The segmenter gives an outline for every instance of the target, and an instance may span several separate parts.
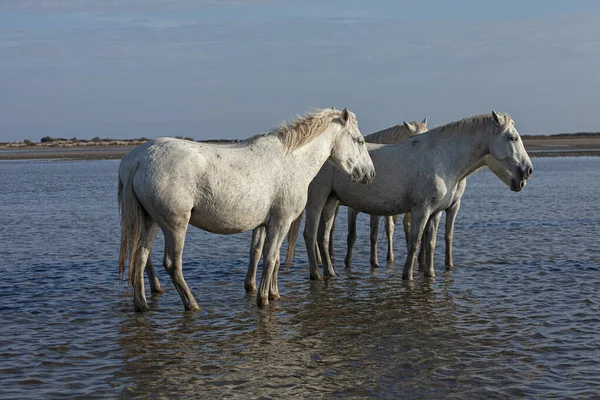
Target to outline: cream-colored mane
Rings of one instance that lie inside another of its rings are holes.
[[[365,136],[365,141],[370,143],[385,144],[394,144],[403,141],[414,134],[402,124],[400,124]],[[427,129],[425,123],[415,121],[411,123],[416,126],[417,132],[422,131]]]
[[[452,133],[458,131],[469,133],[483,130],[487,133],[497,132],[497,126],[495,123],[491,114],[480,115],[472,116],[437,127],[434,128],[428,131],[433,134]],[[503,132],[509,127],[511,123],[514,123],[511,117],[505,113],[497,113],[504,117],[504,123],[500,130]]]
[[[291,152],[311,142],[321,135],[327,128],[333,119],[341,116],[342,111],[331,109],[316,109],[290,122],[284,123],[274,130],[266,133],[255,136],[249,139],[251,143],[263,137],[276,136],[283,144],[287,152]],[[349,111],[350,121],[355,121],[355,114]]]

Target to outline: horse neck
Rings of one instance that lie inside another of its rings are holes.
[[[331,154],[334,141],[339,131],[339,130],[335,124],[330,124],[330,126],[318,137],[311,142],[292,152],[288,158],[289,162],[295,164],[295,168],[310,179],[310,182],[315,177],[323,165],[329,158]]]
[[[445,137],[450,144],[444,144],[445,148],[444,152],[447,154],[447,169],[457,182],[465,178],[481,166],[483,158],[489,153],[489,146],[484,132],[465,133],[463,132],[457,132],[446,134]]]

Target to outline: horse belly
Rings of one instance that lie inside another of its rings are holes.
[[[193,208],[190,220],[190,224],[196,227],[213,233],[226,234],[230,234],[239,233],[251,230],[264,223],[266,219],[266,213],[262,211],[260,206],[255,209],[249,209],[242,204],[241,207],[234,207],[223,205],[216,205],[207,204],[199,206]]]
[[[370,184],[366,185],[359,183],[352,183],[348,181],[341,185],[337,185],[335,189],[336,197],[349,207],[361,212],[376,215],[394,215],[404,213],[405,203],[405,196],[401,193],[379,185],[374,182]]]

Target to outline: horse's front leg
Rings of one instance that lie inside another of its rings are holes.
[[[453,246],[454,228],[455,220],[461,205],[461,199],[452,204],[450,208],[446,210],[445,240],[445,265],[446,269],[450,269],[454,266],[453,262],[452,247]]]
[[[429,210],[425,209],[414,211],[412,211],[410,217],[410,230],[408,234],[408,251],[403,273],[403,279],[407,280],[412,280],[414,267],[415,257],[424,229],[429,217]]]
[[[352,255],[353,247],[355,243],[356,239],[356,224],[358,212],[350,207],[347,207],[347,220],[348,225],[347,246],[347,251],[345,259],[345,265],[347,268],[351,268]]]
[[[378,236],[379,216],[375,215],[370,215],[370,246],[371,244],[370,253],[370,262],[372,268],[379,268],[378,260],[377,247]]]
[[[423,272],[425,277],[435,277],[434,266],[434,254],[436,243],[437,231],[442,212],[438,212],[432,215],[431,215],[426,226],[423,237],[426,239],[422,242],[421,251],[424,255]]]
[[[256,290],[256,274],[257,268],[263,248],[265,237],[265,226],[261,226],[254,229],[252,233],[252,237],[250,253],[250,259],[248,268],[245,280],[244,285],[246,292],[252,292]]]
[[[318,240],[319,250],[322,256],[324,273],[325,277],[334,277],[335,273],[333,268],[331,259],[329,255],[330,241],[330,236],[333,224],[335,219],[336,211],[339,201],[333,197],[329,197],[323,209],[321,217],[321,221]]]
[[[266,232],[263,250],[263,267],[261,280],[257,295],[257,306],[267,305],[270,297],[273,301],[279,298],[279,294],[277,286],[277,276],[276,276],[280,261],[280,248],[286,235],[292,220],[280,220],[270,223],[266,228]]]
[[[394,261],[393,242],[393,237],[395,229],[395,226],[398,215],[390,216],[385,217],[385,224],[386,232],[388,243],[387,262],[390,263]]]

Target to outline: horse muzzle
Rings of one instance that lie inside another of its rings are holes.
[[[524,179],[518,179],[514,178],[511,182],[511,190],[515,192],[519,192],[523,190],[525,188],[526,184],[526,180]]]
[[[365,173],[360,181],[360,183],[364,184],[368,184],[372,182],[375,176],[375,172],[373,169],[372,171]]]

